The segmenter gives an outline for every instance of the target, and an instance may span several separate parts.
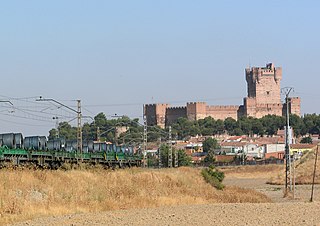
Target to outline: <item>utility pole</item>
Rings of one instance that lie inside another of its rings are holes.
[[[317,161],[318,154],[319,144],[317,146],[315,158],[314,169],[313,175],[312,188],[310,202],[313,202],[314,191],[315,177],[316,173]]]
[[[176,169],[179,165],[178,158],[179,158],[178,151],[179,150],[175,149],[175,159],[174,166]]]
[[[36,99],[36,101],[50,101],[60,105],[61,106],[66,108],[73,112],[77,113],[77,152],[82,154],[82,130],[81,121],[82,117],[81,108],[81,100],[77,100],[77,110],[74,109],[58,101],[51,98],[49,99],[43,98],[41,95],[39,99]]]
[[[158,164],[159,170],[162,166],[161,153],[161,136],[159,139],[160,143],[158,151]]]
[[[98,125],[96,133],[97,135],[97,140],[99,143],[100,139],[100,128]]]
[[[144,122],[144,126],[143,141],[143,147],[144,145],[143,152],[143,166],[145,167],[147,166],[146,162],[147,146],[147,119],[145,114],[143,118]]]
[[[295,199],[296,185],[295,177],[296,179],[295,170],[295,163],[296,153],[294,153],[293,156],[292,170],[293,176],[293,199]]]
[[[82,149],[83,145],[81,144],[83,143],[82,138],[82,125],[81,127],[82,123],[81,120],[82,116],[81,109],[81,100],[77,100],[77,141],[78,151],[79,151],[81,155],[83,151]]]
[[[55,122],[56,125],[55,125],[57,133],[56,136],[56,138],[59,138],[59,117],[55,116],[54,118],[53,116],[53,120],[56,120],[56,124]]]
[[[172,166],[172,135],[171,126],[169,126],[169,143],[168,158],[168,167],[171,168]]]
[[[285,195],[287,195],[289,190],[290,192],[292,189],[292,181],[291,176],[292,178],[291,169],[291,162],[290,151],[289,132],[290,127],[289,122],[289,95],[293,88],[291,87],[287,87],[289,88],[284,88],[286,105],[286,134],[285,153],[285,160],[286,164],[285,173]]]

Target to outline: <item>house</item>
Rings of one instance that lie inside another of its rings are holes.
[[[231,136],[233,137],[228,137],[228,138],[223,141],[225,142],[242,142],[245,137],[246,136]]]
[[[315,150],[317,147],[317,145],[315,144],[305,144],[302,143],[298,144],[291,144],[290,147],[290,154],[293,155],[295,153],[301,156],[305,153],[308,152]]]
[[[263,158],[264,156],[265,150],[264,146],[257,144],[259,143],[251,142],[253,143],[249,142],[251,143],[247,143],[245,147],[244,145],[244,153],[246,154],[247,158],[253,159],[254,158]]]
[[[184,149],[185,149],[186,152],[190,152],[192,153],[199,152],[203,152],[203,144],[201,143],[190,143],[186,145]]]
[[[283,151],[279,151],[277,152],[265,153],[265,159],[274,158],[280,159],[284,159],[285,152]]]
[[[220,144],[221,148],[221,152],[225,153],[227,155],[237,155],[239,153],[243,153],[244,149],[245,145],[246,147],[246,142],[223,142]]]

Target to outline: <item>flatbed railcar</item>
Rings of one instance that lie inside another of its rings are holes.
[[[68,142],[74,146],[64,146],[69,143],[62,140],[58,141],[48,141],[41,136],[26,137],[23,139],[21,134],[15,134],[0,134],[0,166],[4,167],[7,165],[26,165],[30,164],[53,169],[57,169],[65,163],[77,164],[84,163],[95,165],[99,164],[105,167],[126,167],[135,166],[140,167],[142,163],[142,155],[138,153],[133,153],[133,149],[131,147],[119,146],[112,144],[108,144],[105,142],[92,142],[94,141],[85,142],[84,151],[80,154],[76,149],[75,142]],[[53,146],[53,142],[60,144]]]

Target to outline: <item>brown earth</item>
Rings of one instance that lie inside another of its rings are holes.
[[[250,192],[257,191],[269,197],[273,203],[225,203],[207,204],[171,206],[164,207],[122,210],[95,213],[75,214],[61,216],[41,218],[23,223],[16,224],[17,226],[24,225],[320,225],[320,216],[319,212],[320,202],[320,185],[315,185],[314,202],[310,203],[311,185],[299,185],[296,187],[295,198],[291,197],[283,198],[284,185],[272,185],[265,183],[272,177],[279,174],[283,170],[283,166],[249,166],[247,167],[241,167],[225,168],[221,169],[227,174],[224,183],[227,189],[237,189],[233,186],[241,187],[250,196]],[[237,194],[242,197],[245,193]]]
[[[297,203],[270,203],[250,204],[246,203],[230,204],[218,204],[196,205],[169,207],[163,207],[152,209],[128,210],[106,212],[102,213],[69,215],[61,217],[56,217],[44,218],[15,225],[17,226],[33,225],[37,226],[48,225],[74,226],[79,225],[166,225],[255,225],[320,225],[320,217],[319,213],[320,203],[306,203],[302,202],[297,205]]]

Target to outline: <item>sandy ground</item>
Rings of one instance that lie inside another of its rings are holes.
[[[319,215],[320,202],[316,203],[283,203],[249,204],[221,204],[203,205],[187,206],[171,207],[152,209],[117,211],[93,214],[79,214],[60,217],[54,217],[39,219],[23,223],[17,225],[77,225],[320,225],[320,213]]]
[[[267,195],[272,199],[274,203],[255,204],[249,203],[197,205],[170,207],[164,207],[153,209],[126,210],[89,214],[76,214],[56,217],[42,218],[17,224],[15,226],[28,225],[86,225],[320,225],[320,186],[315,186],[315,194],[314,198],[315,202],[311,203],[309,202],[311,191],[311,185],[296,186],[296,192],[295,199],[289,198],[283,198],[283,186],[273,185],[266,184],[267,178],[245,178],[227,177],[224,182],[227,186],[237,186],[247,188],[254,189]]]

